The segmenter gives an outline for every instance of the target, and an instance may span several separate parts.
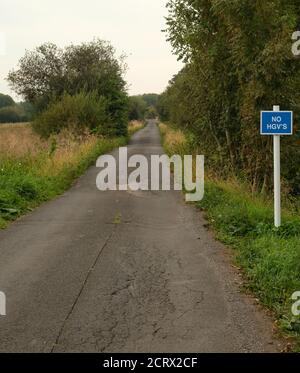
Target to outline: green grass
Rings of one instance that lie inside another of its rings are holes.
[[[196,205],[204,211],[219,240],[232,248],[233,257],[236,264],[241,267],[244,274],[245,286],[257,295],[261,303],[273,311],[281,330],[285,334],[295,337],[295,350],[300,349],[300,318],[293,316],[291,311],[292,303],[291,296],[296,291],[300,291],[300,217],[288,212],[287,210],[283,211],[283,222],[282,227],[278,229],[274,228],[272,202],[260,196],[254,197],[242,186],[228,181],[206,180],[205,187],[205,195],[203,200]],[[163,126],[163,142],[167,152],[175,154],[177,150],[181,154],[182,140],[177,148],[173,141],[170,151],[170,144],[167,144],[166,128]]]
[[[73,148],[56,159],[55,153],[50,155],[46,150],[33,155],[29,154],[19,159],[12,157],[2,157],[0,167],[0,228],[5,228],[10,221],[14,220],[23,214],[33,209],[43,202],[51,199],[67,190],[78,177],[96,160],[98,156],[107,152],[116,147],[121,146],[126,144],[127,139],[123,138],[117,138],[113,139],[100,139],[89,144],[81,150],[79,145],[77,150]]]
[[[283,218],[283,226],[276,230],[273,225],[273,211],[266,202],[252,199],[243,192],[220,186],[215,182],[206,182],[206,190],[204,200],[196,204],[205,211],[209,221],[216,231],[218,239],[234,249],[235,259],[239,266],[243,269],[246,276],[246,286],[252,290],[264,305],[273,310],[283,329],[297,336],[300,343],[300,319],[296,319],[291,312],[292,303],[291,298],[292,294],[300,289],[300,218],[284,213]]]
[[[3,125],[0,131],[0,229],[7,227],[8,223],[36,207],[43,202],[51,199],[67,190],[72,184],[99,156],[108,152],[114,148],[125,145],[133,134],[144,127],[144,123],[136,121],[129,124],[127,137],[113,138],[98,138],[94,136],[84,136],[80,139],[74,137],[72,133],[67,132],[44,141],[36,135],[29,125]]]

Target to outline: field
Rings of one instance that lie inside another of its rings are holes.
[[[298,215],[289,211],[287,204],[283,212],[283,226],[279,229],[273,228],[273,210],[271,198],[253,196],[247,188],[234,179],[224,181],[216,178],[206,169],[205,198],[196,205],[205,212],[206,216],[218,239],[227,245],[231,250],[235,264],[244,275],[245,287],[255,293],[260,302],[273,312],[280,330],[286,334],[296,338],[295,348],[300,349],[300,318],[292,315],[291,309],[293,302],[291,298],[293,293],[300,290],[300,219]],[[194,154],[196,150],[191,148],[185,135],[182,131],[174,129],[162,123],[160,129],[163,136],[164,148],[168,154]]]
[[[43,140],[33,132],[29,124],[1,124],[0,129],[0,228],[6,227],[9,221],[17,218],[42,202],[52,198],[66,190],[79,175],[101,154],[126,143],[126,138],[117,138],[111,139],[101,138],[88,134],[79,136],[65,130],[59,136],[53,136],[47,140]]]

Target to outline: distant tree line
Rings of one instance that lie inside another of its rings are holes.
[[[28,103],[24,102],[16,103],[11,96],[2,94],[0,92],[0,123],[8,123],[27,122],[31,120],[33,115],[33,107]]]
[[[69,127],[79,131],[87,129],[95,133],[113,136],[122,136],[127,134],[128,106],[128,98],[125,81],[123,77],[125,68],[123,58],[117,58],[113,47],[106,41],[96,39],[91,42],[78,45],[71,45],[62,49],[51,43],[46,43],[31,51],[27,51],[24,57],[19,62],[19,67],[9,73],[8,78],[11,88],[33,106],[37,115],[32,125],[38,133],[45,137],[59,132],[64,128]]]
[[[158,115],[158,106],[159,94],[150,93],[152,94],[147,94],[132,96],[129,99],[129,120],[134,120],[155,119]]]
[[[272,110],[272,105],[280,105],[282,110],[293,110],[296,127],[294,136],[283,139],[282,151],[283,169],[286,185],[293,194],[300,194],[300,134],[299,130],[300,108],[300,62],[291,52],[293,32],[300,27],[300,2],[295,0],[244,0],[240,1],[222,0],[168,0],[167,31],[168,39],[179,59],[185,62],[185,66],[180,73],[173,78],[166,90],[159,99],[158,110],[163,120],[168,120],[192,133],[196,145],[206,156],[208,165],[221,175],[226,176],[233,173],[251,182],[253,192],[264,192],[272,189],[272,137],[260,137],[259,130],[260,110]]]

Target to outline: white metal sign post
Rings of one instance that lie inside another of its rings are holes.
[[[274,219],[275,227],[278,228],[281,226],[281,176],[280,141],[280,137],[283,135],[293,135],[293,113],[290,111],[280,111],[280,106],[273,106],[273,111],[265,111],[261,112],[261,135],[273,135],[274,149]]]
[[[274,155],[274,217],[275,227],[277,228],[281,226],[281,167],[280,144],[280,135],[274,135],[273,137]],[[274,106],[273,109],[274,112],[278,112],[280,111],[280,107],[278,106]]]

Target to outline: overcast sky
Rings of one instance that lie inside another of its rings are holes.
[[[129,94],[138,94],[148,92],[162,92],[173,75],[178,72],[181,66],[174,55],[172,55],[170,46],[165,40],[165,34],[160,31],[165,27],[164,17],[166,13],[165,5],[168,0],[28,0],[0,0],[0,92],[15,95],[9,89],[5,79],[9,70],[17,66],[18,60],[24,55],[25,49],[32,49],[44,42],[50,41],[62,46],[72,43],[78,43],[91,40],[95,37],[111,41],[117,50],[118,54],[126,53],[128,57],[127,62],[129,69],[126,78],[129,84]]]

